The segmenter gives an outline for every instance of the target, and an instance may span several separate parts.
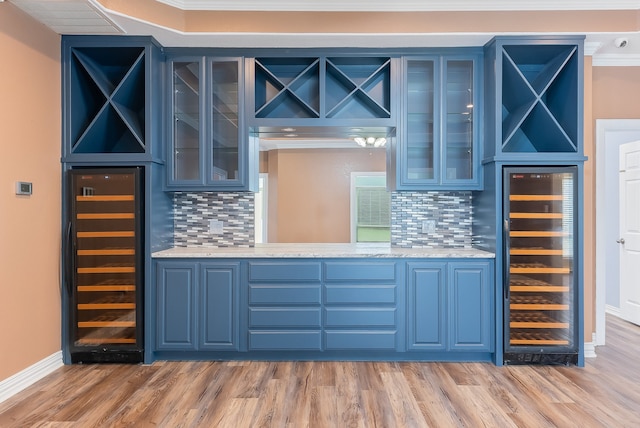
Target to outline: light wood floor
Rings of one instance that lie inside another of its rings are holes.
[[[588,360],[585,368],[557,366],[518,366],[498,367],[483,363],[272,362],[157,362],[151,365],[85,365],[65,366],[17,395],[0,404],[0,427],[118,427],[122,426],[193,427],[471,427],[640,427],[640,328],[610,316],[607,320],[607,346],[597,348],[598,358]]]

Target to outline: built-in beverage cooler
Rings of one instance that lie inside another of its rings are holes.
[[[504,168],[505,197],[504,202],[504,234],[505,244],[504,295],[505,299],[504,310],[504,362],[509,363],[577,364],[578,359],[578,320],[576,248],[577,224],[577,168],[573,167],[527,167],[519,168]]]
[[[72,363],[91,362],[117,362],[134,363],[143,361],[143,340],[142,293],[143,289],[142,254],[142,168],[82,169],[68,170],[68,223],[66,233],[65,250],[66,322],[67,328],[66,335],[67,349]]]

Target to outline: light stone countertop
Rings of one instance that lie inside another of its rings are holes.
[[[495,258],[494,253],[476,249],[466,248],[392,248],[387,244],[329,244],[325,243],[311,244],[297,244],[276,243],[272,244],[258,244],[251,248],[227,247],[221,248],[201,246],[197,247],[176,247],[156,252],[151,255],[155,258],[346,258],[350,257],[395,258]]]

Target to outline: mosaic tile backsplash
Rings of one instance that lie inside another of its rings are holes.
[[[205,246],[210,247],[250,247],[254,245],[254,192],[241,192],[237,193],[227,192],[175,192],[174,197],[174,246],[179,247]],[[220,221],[223,230],[219,233],[212,233],[210,229],[210,220]]]
[[[472,192],[393,192],[391,199],[391,245],[397,247],[430,248],[472,248]],[[435,231],[423,233],[423,221],[433,220],[435,224]]]
[[[472,211],[471,192],[393,192],[391,199],[391,245],[397,247],[432,248],[472,248]],[[179,247],[207,246],[212,247],[254,247],[254,193],[248,192],[175,192],[174,197],[174,246]],[[212,233],[210,229],[210,220],[222,221],[222,233]],[[422,233],[424,220],[433,220],[435,224],[435,232]]]

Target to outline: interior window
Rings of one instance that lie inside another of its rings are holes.
[[[352,174],[352,187],[351,191],[352,211],[352,242],[364,243],[381,242],[390,242],[391,208],[391,198],[390,193],[386,188],[386,177],[384,173],[367,173],[359,172]]]

